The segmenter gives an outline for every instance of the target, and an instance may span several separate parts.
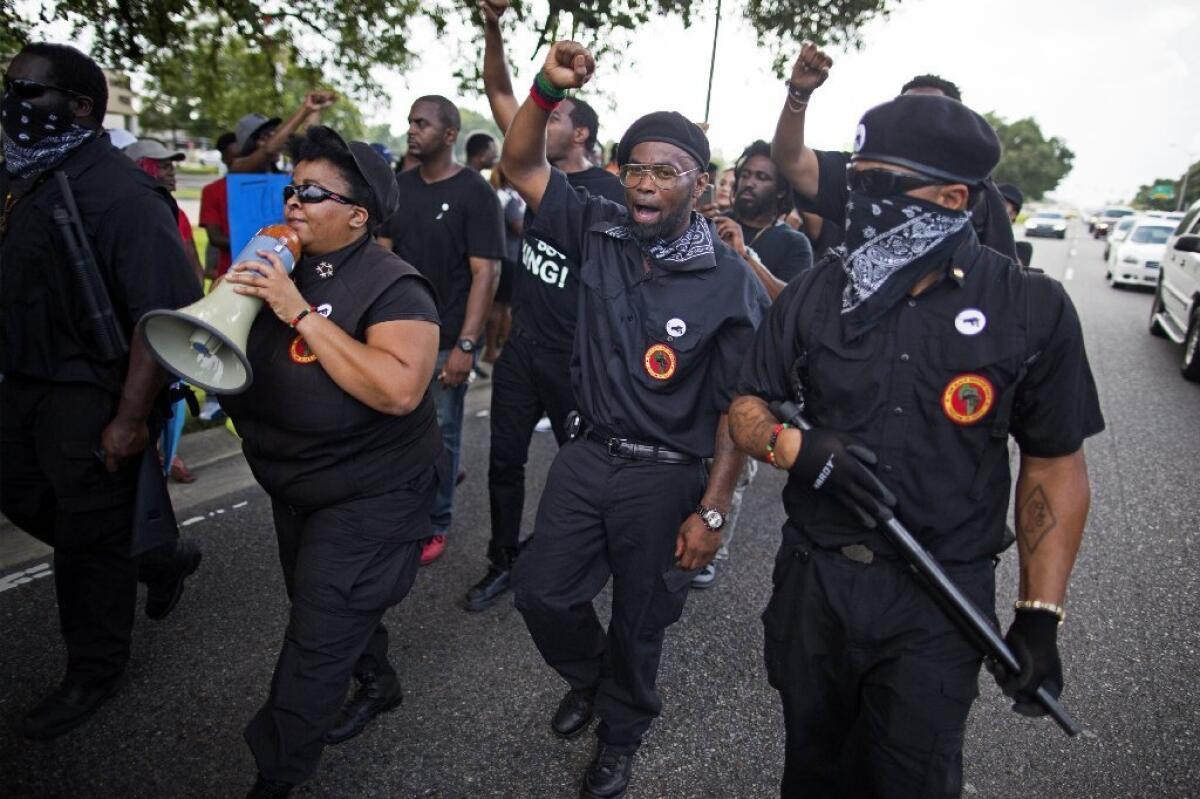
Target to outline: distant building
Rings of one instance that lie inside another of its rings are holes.
[[[109,98],[106,116],[104,122],[104,128],[123,128],[135,134],[139,132],[137,113],[135,106],[135,94],[131,86],[130,78],[126,73],[113,70],[104,69],[109,86]]]

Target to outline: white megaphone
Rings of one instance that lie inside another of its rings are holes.
[[[262,305],[262,300],[234,292],[232,283],[221,281],[211,293],[199,301],[178,310],[157,310],[146,313],[138,323],[138,329],[152,354],[165,369],[194,385],[214,394],[234,394],[244,392],[252,383],[253,371],[245,353],[250,328]],[[273,251],[280,259],[289,275],[302,251],[297,233],[283,223],[261,228],[232,262],[236,264],[243,261],[267,261],[256,254],[258,250]]]

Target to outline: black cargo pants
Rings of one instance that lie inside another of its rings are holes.
[[[786,731],[786,764],[780,792],[782,797],[897,797],[958,797],[962,789],[962,747],[966,717],[977,692],[981,656],[932,600],[901,561],[877,557],[870,565],[852,560],[837,551],[815,549],[788,525],[775,563],[773,595],[763,615],[767,679],[781,693]],[[990,558],[968,564],[945,566],[952,579],[985,614],[994,618],[994,566]]]
[[[539,507],[534,535],[517,562],[514,574],[515,601],[544,659],[575,689],[597,689],[596,711],[601,720],[597,733],[600,740],[620,751],[633,752],[661,707],[656,680],[665,630],[681,616],[693,573],[676,569],[674,554],[679,527],[701,499],[707,479],[703,463],[673,464],[631,460],[611,455],[602,444],[580,439],[564,445],[553,461]],[[612,616],[606,636],[591,603],[611,577],[613,582]]]

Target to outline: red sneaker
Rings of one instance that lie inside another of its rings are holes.
[[[446,540],[445,534],[440,534],[432,536],[424,545],[421,554],[420,563],[422,566],[430,564],[441,556],[445,550]]]

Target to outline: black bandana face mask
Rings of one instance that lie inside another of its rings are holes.
[[[6,172],[18,178],[26,178],[49,170],[65,159],[72,150],[93,136],[95,132],[77,125],[68,109],[45,110],[8,92],[0,100],[0,124],[4,129],[3,142]]]
[[[969,214],[963,211],[953,211],[937,204],[905,195],[879,198],[860,192],[852,192],[848,201],[844,243],[838,250],[847,276],[841,311],[848,339],[853,338],[866,330],[928,271],[924,266],[956,247],[970,231]]]

